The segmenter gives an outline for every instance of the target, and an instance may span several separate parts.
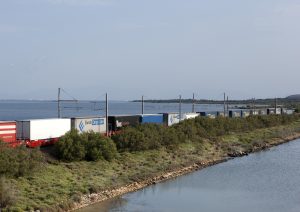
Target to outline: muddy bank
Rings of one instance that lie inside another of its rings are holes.
[[[241,157],[247,155],[251,153],[260,151],[265,150],[278,145],[300,138],[300,133],[296,133],[292,135],[285,138],[279,138],[273,139],[267,143],[262,146],[254,146],[251,150],[244,152],[227,153],[228,156],[224,156],[224,157],[217,160],[208,160],[199,162],[195,162],[186,166],[186,167],[176,169],[148,179],[132,183],[118,188],[105,190],[101,192],[87,195],[83,195],[80,203],[76,203],[73,209],[74,210],[78,209],[97,203],[119,196],[123,195],[127,193],[133,192],[154,184],[170,179],[190,173],[204,168],[210,166],[223,162],[235,157]]]

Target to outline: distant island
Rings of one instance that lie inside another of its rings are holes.
[[[255,104],[256,105],[260,105],[275,106],[276,101],[278,105],[291,106],[293,107],[299,104],[300,104],[300,94],[295,94],[297,95],[291,95],[287,97],[283,98],[276,98],[256,99],[236,100],[228,100],[228,104],[235,105],[251,105]],[[189,104],[194,102],[196,104],[222,104],[225,102],[222,100],[218,100],[200,99],[196,99],[194,100],[190,98],[188,99],[181,99],[181,102]],[[144,100],[144,102],[149,103],[178,103],[180,99],[147,99],[149,100]],[[134,100],[131,102],[140,102],[143,100]]]
[[[296,95],[291,95],[287,97],[286,98],[286,99],[290,100],[294,100],[298,101],[296,100],[300,101],[300,94],[294,94]]]

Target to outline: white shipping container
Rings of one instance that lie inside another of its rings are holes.
[[[259,110],[259,115],[267,115],[267,111],[263,109]]]
[[[179,113],[169,113],[168,116],[168,126],[171,126],[175,124],[179,123],[180,119],[179,118]]]
[[[214,114],[209,113],[205,116],[212,119],[215,119],[216,117],[216,115]]]
[[[201,114],[198,113],[186,113],[182,114],[182,120],[188,119],[192,119],[195,118]]]
[[[87,117],[76,117],[78,118],[73,118],[71,119],[71,123],[72,129],[76,129],[80,132],[86,132],[91,131],[99,133],[105,133],[106,131],[106,118],[102,117],[91,117],[85,118]]]
[[[296,110],[288,109],[285,111],[285,114],[292,115],[295,111]]]
[[[17,121],[17,138],[23,140],[41,140],[54,138],[58,138],[62,136],[67,132],[71,130],[71,120],[69,119],[34,119],[36,120],[31,120]]]
[[[250,112],[246,111],[242,111],[242,117],[246,117],[250,116]]]
[[[279,115],[281,114],[281,108],[276,108],[276,114]]]

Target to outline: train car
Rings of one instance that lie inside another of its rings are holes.
[[[142,114],[141,116],[140,114],[139,122],[142,124],[150,123],[159,124],[163,124],[163,114]]]
[[[179,113],[163,113],[163,121],[165,126],[171,126],[180,122],[180,120]]]
[[[134,126],[132,127],[139,125],[140,121],[140,116],[138,115],[117,115],[113,116],[109,116],[108,118],[109,130],[114,132],[119,130],[123,127],[130,126]]]
[[[182,119],[180,120],[191,119],[198,117],[200,114],[198,113],[183,113],[182,115]]]
[[[66,133],[71,130],[71,120],[69,119],[33,119],[31,120],[27,120],[17,121],[17,139],[20,140],[25,141],[26,146],[31,147],[43,146],[53,144],[58,141],[59,137],[63,136]]]
[[[0,121],[0,140],[6,143],[10,143],[11,144],[16,143],[16,122],[14,121]]]
[[[200,116],[211,118],[213,119],[217,117],[217,112],[198,112],[196,113],[201,115]]]
[[[244,118],[250,116],[250,111],[248,111],[242,110],[241,113],[241,117]]]
[[[241,112],[239,111],[234,111],[230,110],[229,113],[229,117],[232,118],[240,118],[241,116]]]
[[[205,112],[197,112],[200,116],[205,117],[207,113]]]
[[[223,112],[218,111],[217,114],[218,117],[225,117],[225,113]]]
[[[255,110],[250,110],[250,115],[259,115],[259,111],[254,109]]]
[[[277,109],[273,108],[268,108],[267,110],[267,114],[270,115],[274,114],[279,115],[280,115],[282,111],[281,112],[281,108],[275,108]]]
[[[90,131],[102,134],[106,133],[106,118],[104,117],[75,117],[71,118],[71,128],[73,129],[77,129],[79,133],[88,132]]]
[[[259,112],[258,110],[259,115],[267,115],[267,110],[265,109],[259,109]]]
[[[281,110],[281,114],[292,115],[295,111],[296,110],[283,108]]]

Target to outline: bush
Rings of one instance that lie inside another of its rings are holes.
[[[137,128],[127,127],[129,128],[125,128],[121,134],[114,135],[112,138],[116,144],[118,150],[122,152],[123,151],[137,151],[144,150],[148,149],[145,136],[144,137],[144,133],[136,129]]]
[[[295,110],[295,113],[300,113],[300,104],[295,104],[297,105],[293,105]]]
[[[83,136],[80,136],[77,130],[71,130],[71,131],[67,133],[62,137],[60,138],[58,143],[57,141],[55,144],[55,152],[59,159],[62,159],[66,161],[79,161],[84,159],[86,155],[86,150],[85,145],[86,141]]]
[[[170,149],[175,149],[177,147],[180,142],[179,137],[175,129],[176,128],[166,128],[166,129],[162,135],[162,141],[161,145],[167,147],[172,148]]]
[[[128,127],[123,129],[122,133],[113,136],[112,139],[116,144],[118,151],[122,152],[127,151],[141,151],[148,150],[157,149],[161,147],[168,147],[173,148],[179,144],[179,140],[180,136],[179,135],[174,128],[167,128],[160,125],[154,124],[143,124],[145,125],[140,125],[134,128],[132,127]]]
[[[300,119],[298,115],[270,115],[268,116],[250,116],[246,118],[238,118],[218,117],[214,119],[203,117],[197,117],[194,119],[185,120],[171,127],[164,127],[160,125],[148,124],[140,125],[134,128],[132,127],[124,128],[122,132],[112,137],[116,145],[119,152],[130,151],[139,151],[155,149],[162,147],[170,148],[172,149],[177,147],[181,143],[188,141],[197,142],[203,138],[214,139],[220,136],[227,135],[231,133],[237,133],[249,131],[261,128],[267,128],[287,124]]]
[[[104,137],[97,133],[91,132],[87,133],[83,133],[82,137],[86,137],[86,143],[85,141],[87,153],[86,154],[86,158],[87,160],[96,161],[102,159],[104,159],[110,161],[114,158],[116,157],[116,155],[117,151],[116,146],[112,140],[110,138]]]
[[[77,130],[72,130],[64,135],[55,145],[55,152],[58,158],[68,162],[73,161],[80,161],[84,160],[93,161],[104,159],[109,161],[116,157],[117,152],[115,143],[109,138],[107,138],[97,133],[90,132],[79,134]]]
[[[3,177],[1,177],[0,180],[0,212],[1,210],[2,209],[11,206],[16,202],[17,198],[17,192],[13,185],[7,180]]]
[[[39,169],[44,161],[44,158],[42,154],[39,149],[29,149],[24,146],[15,147],[15,148],[11,147],[7,144],[3,142],[0,141],[0,176],[20,177],[22,176],[29,175]]]

